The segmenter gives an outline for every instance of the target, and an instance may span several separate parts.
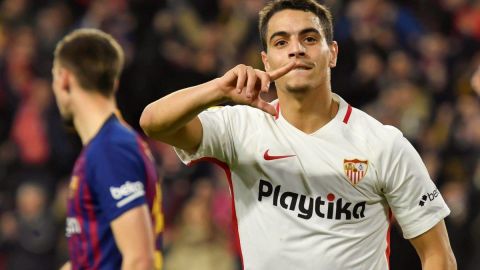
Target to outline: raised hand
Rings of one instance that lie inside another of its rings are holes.
[[[267,72],[252,68],[251,66],[247,66],[242,64],[238,65],[227,72],[221,77],[217,79],[217,85],[227,98],[235,103],[248,105],[262,110],[272,115],[276,115],[276,111],[274,107],[263,100],[260,96],[260,92],[268,92],[270,83],[286,74],[295,67],[295,63],[293,61],[275,70]]]

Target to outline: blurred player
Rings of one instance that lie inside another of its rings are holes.
[[[97,30],[77,30],[68,35],[56,46],[53,70],[53,88],[58,107],[64,120],[73,124],[80,137],[84,147],[76,162],[70,182],[66,227],[69,249],[70,261],[61,269],[161,269],[162,256],[160,252],[163,217],[161,210],[161,196],[154,162],[148,148],[136,132],[124,124],[115,113],[117,109],[114,96],[123,64],[123,51],[117,42],[109,35]]]
[[[281,0],[271,2],[261,11],[259,27],[264,50],[261,55],[266,72],[243,65],[236,66],[221,77],[203,84],[175,92],[148,105],[143,112],[140,122],[147,135],[175,146],[179,157],[186,163],[208,159],[213,160],[226,169],[232,193],[243,261],[244,269],[317,269],[389,269],[389,234],[392,211],[403,230],[404,237],[410,240],[419,254],[424,270],[455,269],[456,265],[443,220],[450,212],[438,190],[432,182],[420,157],[411,145],[396,128],[383,125],[360,110],[353,108],[330,89],[330,70],[336,65],[338,46],[333,40],[331,15],[327,9],[313,0]],[[271,81],[275,81],[278,95],[278,101],[266,103],[259,94],[267,91]],[[205,109],[229,100],[246,106],[229,106],[214,110]]]

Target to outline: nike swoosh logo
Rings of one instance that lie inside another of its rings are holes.
[[[274,160],[286,158],[295,156],[297,155],[275,155],[277,156],[270,155],[268,154],[269,150],[270,149],[267,149],[264,154],[264,159],[268,161],[269,160]]]

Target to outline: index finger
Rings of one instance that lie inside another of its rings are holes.
[[[272,81],[273,81],[281,77],[286,74],[290,71],[295,67],[295,62],[293,61],[279,68],[272,71],[268,72],[267,73]]]

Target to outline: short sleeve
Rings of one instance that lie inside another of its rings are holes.
[[[145,189],[146,178],[145,167],[140,155],[135,148],[136,145],[105,143],[103,147],[99,148],[93,153],[94,157],[90,160],[95,163],[89,165],[94,168],[89,179],[91,188],[95,193],[102,211],[106,216],[109,223],[122,214],[135,207],[147,203]]]
[[[223,162],[230,163],[231,160],[234,153],[232,134],[233,125],[235,124],[231,117],[233,107],[229,106],[223,107],[215,107],[202,112],[198,116],[201,122],[203,131],[202,140],[199,147],[195,153],[190,153],[178,148],[173,148],[179,157],[186,165],[194,161],[206,157],[215,158]]]
[[[384,194],[393,212],[403,231],[403,236],[407,239],[415,237],[427,231],[448,215],[450,211],[445,202],[438,189],[430,178],[427,170],[420,156],[411,144],[401,134],[395,138],[390,148],[382,154],[380,169],[380,176],[384,182]]]

